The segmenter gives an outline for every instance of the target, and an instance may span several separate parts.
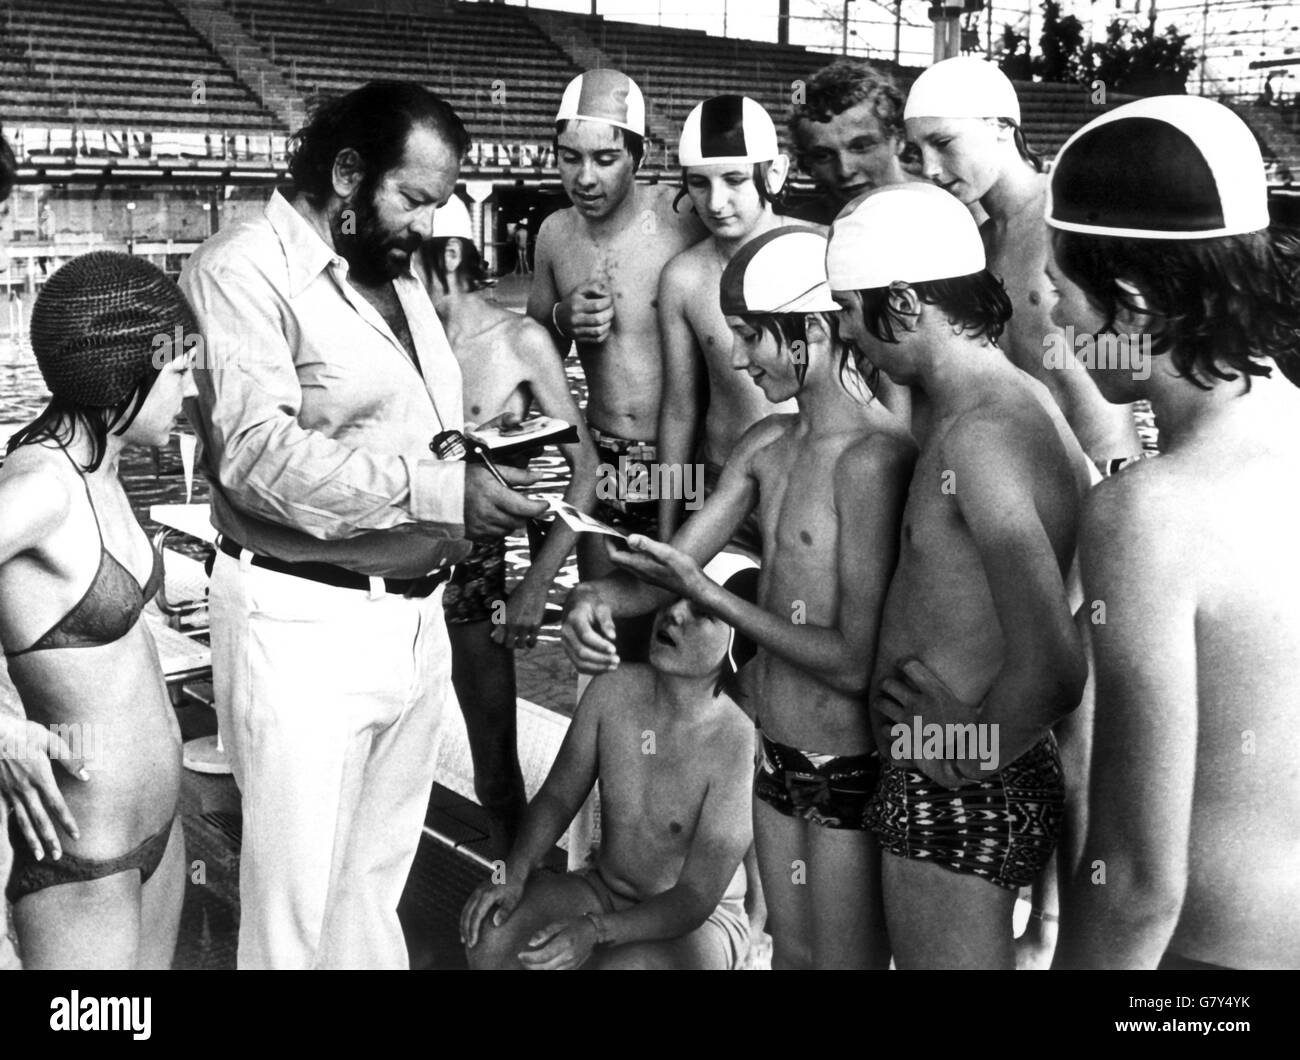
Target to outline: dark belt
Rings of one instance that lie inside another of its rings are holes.
[[[253,566],[342,588],[364,590],[370,590],[370,577],[331,564],[320,562],[291,562],[255,553],[250,561]],[[386,592],[411,598],[426,598],[451,577],[451,567],[443,567],[426,576],[414,579],[382,578]],[[237,560],[244,548],[226,535],[222,535],[218,542],[219,550]]]

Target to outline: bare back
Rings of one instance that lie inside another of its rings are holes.
[[[1176,842],[1166,854],[1175,864],[1186,858],[1186,890],[1169,950],[1183,956],[1233,967],[1295,968],[1300,946],[1300,802],[1295,749],[1300,746],[1300,685],[1294,660],[1300,657],[1300,555],[1292,544],[1300,508],[1291,484],[1300,474],[1300,432],[1293,421],[1282,430],[1227,433],[1199,439],[1128,471],[1101,489],[1124,490],[1148,549],[1162,557],[1130,572],[1143,596],[1160,601],[1156,611],[1117,645],[1098,640],[1099,650],[1121,653],[1117,663],[1125,688],[1117,693],[1102,667],[1098,692],[1097,769],[1116,740],[1133,743],[1106,711],[1111,704],[1151,737],[1139,795],[1157,843]]]

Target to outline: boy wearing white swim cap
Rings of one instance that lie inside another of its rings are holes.
[[[1053,171],[1049,209],[1058,317],[1070,319],[1100,351],[1090,372],[1108,401],[1151,401],[1162,455],[1125,469],[1090,493],[1079,531],[1085,599],[1105,608],[1091,629],[1097,689],[1086,842],[1074,878],[1064,880],[1056,967],[1295,968],[1300,950],[1300,777],[1294,762],[1300,739],[1300,554],[1295,547],[1300,471],[1299,243],[1294,233],[1270,228],[1264,168],[1251,130],[1227,108],[1203,98],[1170,95],[1129,103],[1089,123],[1063,147]],[[1104,358],[1100,353],[1114,336],[1145,335],[1150,345]],[[1098,886],[1091,869],[1104,861],[1105,886]],[[1120,164],[1119,153],[1138,156],[1143,165]]]
[[[716,490],[667,545],[635,536],[615,561],[626,573],[577,587],[570,597],[562,640],[579,670],[598,673],[620,665],[608,634],[613,615],[651,611],[666,593],[682,594],[758,642],[759,655],[746,675],[761,736],[761,762],[754,790],[754,828],[775,968],[887,968],[889,953],[878,889],[880,852],[862,820],[881,768],[864,700],[880,615],[898,547],[899,519],[916,449],[901,422],[870,394],[854,371],[844,369],[825,272],[825,236],[810,228],[787,226],[757,236],[737,252],[723,273],[720,302],[735,337],[732,361],[772,403],[796,399],[797,413],[770,415],[750,428],[733,449]],[[740,601],[703,579],[699,565],[723,547],[751,512],[759,515],[763,565],[757,605]]]
[[[1046,190],[1041,161],[1026,146],[1020,127],[1020,108],[1013,85],[993,63],[970,55],[939,61],[917,77],[907,98],[904,114],[908,137],[921,148],[924,176],[971,208],[977,205],[989,216],[982,229],[990,272],[1002,279],[1015,310],[1000,344],[1012,362],[1048,387],[1088,455],[1102,468],[1140,455],[1140,446],[1130,409],[1110,405],[1100,396],[1086,372],[1076,369],[1073,349],[1066,349],[1048,316],[1046,283],[1042,272],[1046,257],[1046,231],[1042,219]],[[1066,366],[1057,368],[1063,350]]]
[[[885,907],[898,968],[1014,968],[1012,913],[1017,895],[1050,863],[1063,817],[1065,782],[1050,727],[1078,705],[1086,677],[1086,661],[1063,581],[1073,555],[1074,527],[1089,482],[1088,461],[1046,389],[1008,361],[996,344],[1012,311],[1001,282],[986,269],[983,243],[969,211],[946,192],[920,184],[873,191],[840,216],[832,229],[827,264],[843,334],[863,365],[874,365],[913,390],[913,430],[921,449],[908,496],[898,567],[888,591],[871,687],[871,710],[885,767],[867,818],[886,854],[882,867]]]
[[[705,100],[689,112],[678,147],[684,182],[677,203],[689,196],[689,206],[711,235],[671,260],[660,278],[658,304],[664,354],[664,392],[659,421],[659,458],[665,465],[703,467],[704,490],[712,492],[733,446],[750,426],[773,411],[794,412],[793,401],[775,407],[731,366],[732,334],[719,307],[718,293],[722,272],[735,253],[750,240],[785,223],[772,209],[783,190],[790,160],[780,152],[774,123],[759,103],[742,95],[724,95]],[[668,497],[659,501],[659,538],[669,541],[686,512],[682,497]],[[756,555],[761,548],[755,526],[747,522],[734,543]],[[697,510],[701,496],[689,506]]]
[[[561,181],[573,204],[548,216],[539,232],[527,314],[547,328],[562,356],[575,344],[588,386],[586,418],[601,460],[594,513],[603,521],[629,531],[655,534],[659,499],[652,492],[662,385],[662,355],[656,296],[661,272],[668,261],[706,234],[694,215],[674,212],[672,188],[634,182],[644,149],[645,105],[639,88],[622,72],[599,68],[580,75],[566,87],[556,118],[556,149]],[[600,545],[585,539],[578,544],[579,568],[584,577],[597,577],[610,570]],[[625,651],[643,655],[650,627],[628,630]]]

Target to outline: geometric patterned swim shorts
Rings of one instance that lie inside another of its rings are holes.
[[[465,624],[492,619],[496,602],[506,598],[506,547],[505,538],[488,541],[475,541],[469,555],[455,566],[444,593],[443,603],[445,619],[448,624]]]
[[[1000,887],[1015,890],[1031,884],[1052,858],[1063,822],[1065,793],[1062,769],[1054,737],[1050,734],[1011,764],[987,778],[950,790],[916,770],[887,762],[874,798],[867,809],[865,819],[885,851],[898,857],[931,861],[955,872],[977,875]]]

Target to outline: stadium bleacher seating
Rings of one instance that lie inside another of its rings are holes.
[[[7,45],[0,52],[0,91],[6,124],[74,125],[79,129],[118,129],[129,126],[178,130],[281,131],[274,117],[165,0],[114,0],[110,3],[87,0],[1,0],[0,30]]]
[[[770,108],[785,139],[785,118],[795,83],[836,57],[804,48],[582,15],[534,12],[522,6],[485,3],[432,4],[419,14],[389,14],[311,0],[221,0],[252,50],[259,49],[297,95],[303,112],[318,97],[344,92],[374,78],[415,79],[447,97],[462,115],[474,141],[467,168],[470,172],[553,174],[552,123],[561,88],[580,68],[581,55],[594,47],[605,64],[618,67],[638,81],[650,102],[650,170],[674,170],[677,131],[688,110],[704,97],[728,91],[749,94]],[[0,91],[6,128],[24,155],[242,160],[282,156],[288,130],[248,76],[244,77],[197,31],[174,0],[0,0]],[[1018,83],[1026,138],[1040,153],[1050,156],[1074,130],[1099,112],[1081,84]],[[892,70],[904,89],[920,70]],[[203,104],[193,102],[195,83],[202,83]]]

